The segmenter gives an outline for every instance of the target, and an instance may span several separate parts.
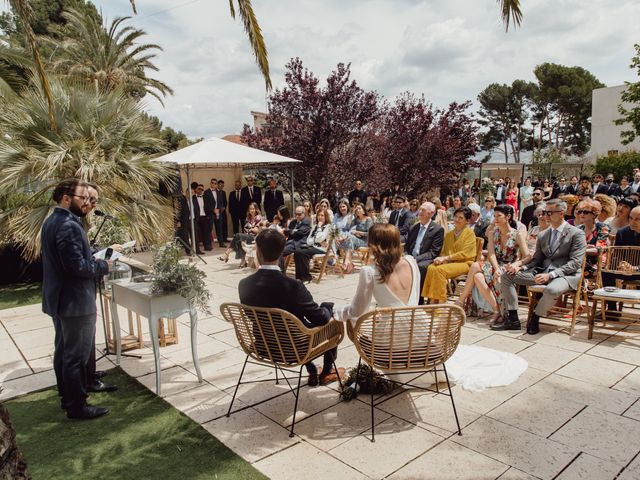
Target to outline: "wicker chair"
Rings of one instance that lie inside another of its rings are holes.
[[[246,356],[226,417],[232,413],[232,407],[240,384],[253,383],[272,380],[260,380],[241,382],[247,363],[271,366],[275,368],[277,384],[279,369],[295,397],[295,401],[290,436],[293,436],[303,367],[307,363],[339,345],[344,336],[344,325],[333,320],[321,327],[307,328],[295,315],[281,309],[252,307],[236,303],[223,303],[220,308],[223,318],[233,324],[238,341]],[[284,373],[286,371],[298,374],[297,389],[293,387]],[[298,371],[289,369],[294,367],[299,367]],[[237,412],[250,407],[243,407]]]
[[[417,386],[410,383],[394,382],[399,385],[404,385],[450,396],[459,435],[461,435],[460,425],[445,365],[446,360],[453,354],[459,344],[462,326],[465,320],[465,312],[457,305],[443,304],[392,308],[376,309],[360,316],[353,327],[349,324],[348,333],[356,348],[360,357],[358,369],[363,361],[371,367],[380,369],[389,374],[404,373],[419,373],[412,381],[429,372],[434,372],[436,383],[436,390]],[[371,430],[372,434],[371,441],[375,442],[374,406],[380,403],[380,396],[376,401],[370,384]],[[438,371],[444,372],[448,393],[439,390],[437,376]]]
[[[569,335],[573,336],[578,315],[578,309],[582,298],[588,303],[587,293],[584,288],[586,256],[582,260],[581,270],[582,274],[578,284],[576,290],[569,290],[562,295],[563,299],[562,306],[556,306],[552,307],[545,317],[561,321],[565,321],[570,315],[570,328]],[[533,285],[527,287],[529,302],[527,320],[527,326],[528,326],[538,302],[544,291],[546,285]],[[572,301],[568,306],[568,300]]]
[[[640,246],[611,246],[602,249],[599,256],[596,289],[593,293],[591,309],[589,316],[588,338],[592,339],[597,307],[599,303],[601,307],[601,316],[602,328],[618,331],[628,325],[637,324],[640,320],[640,314],[637,309],[640,302],[637,295],[630,293],[626,295],[624,291],[612,293],[600,290],[603,286],[602,273],[615,275],[616,288],[628,290],[640,290],[640,273],[629,273],[620,266],[624,262],[634,267],[640,266]],[[616,312],[616,320],[612,326],[607,326],[607,317],[605,305],[607,301],[629,304],[625,311]]]

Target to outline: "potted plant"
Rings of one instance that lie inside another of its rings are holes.
[[[169,242],[157,249],[154,253],[152,268],[151,294],[160,295],[176,293],[190,300],[197,309],[207,314],[212,314],[209,307],[210,293],[203,279],[206,275],[193,264],[180,262],[182,255],[182,249],[173,242]]]

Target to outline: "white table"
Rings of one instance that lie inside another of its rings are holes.
[[[116,347],[116,365],[120,364],[122,346],[121,341],[121,332],[117,306],[119,305],[148,319],[149,327],[155,362],[156,378],[156,394],[161,397],[161,375],[158,332],[158,319],[163,318],[175,318],[184,313],[190,314],[191,343],[192,355],[199,383],[203,383],[197,353],[197,312],[193,305],[185,298],[177,294],[155,296],[150,293],[151,283],[136,283],[126,280],[111,282],[112,289],[111,304],[111,311],[115,329]]]

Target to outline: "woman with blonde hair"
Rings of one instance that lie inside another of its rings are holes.
[[[449,224],[446,211],[440,200],[437,196],[433,196],[430,201],[435,205],[436,209],[433,220],[445,229],[445,232],[449,230]]]
[[[600,222],[608,224],[613,220],[616,212],[617,205],[615,200],[611,197],[605,194],[597,194],[593,197],[595,201],[599,202],[601,209],[600,213],[597,219]]]

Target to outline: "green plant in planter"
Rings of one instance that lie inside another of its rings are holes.
[[[207,314],[212,314],[209,307],[210,293],[203,279],[206,275],[194,265],[190,263],[179,263],[182,256],[182,249],[171,241],[154,251],[151,294],[158,295],[176,293],[190,300],[197,309]]]

